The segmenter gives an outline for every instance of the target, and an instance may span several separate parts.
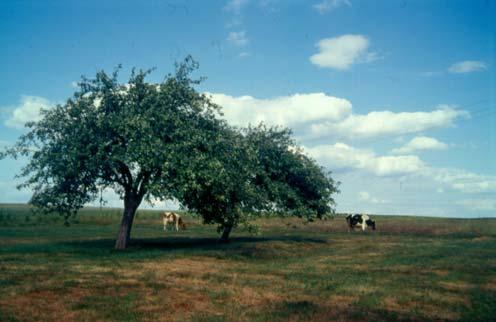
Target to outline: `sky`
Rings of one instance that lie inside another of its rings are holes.
[[[132,68],[156,68],[148,81],[159,82],[188,54],[201,64],[195,75],[207,78],[197,89],[210,95],[212,100],[223,107],[224,116],[231,125],[243,126],[260,122],[292,128],[295,139],[305,152],[332,173],[332,177],[340,182],[340,193],[335,196],[337,212],[454,217],[496,217],[496,1],[456,0],[433,1],[281,0],[177,1],[158,0],[136,1],[52,1],[0,1],[0,144],[0,149],[13,144],[25,131],[24,122],[39,119],[39,109],[61,104],[72,95],[81,76],[93,77],[98,70],[112,71],[118,64],[123,64],[123,82]],[[20,179],[15,177],[27,160],[0,159],[0,203],[28,202],[32,191],[15,189]],[[110,206],[122,206],[122,202],[110,192],[105,192]],[[174,207],[173,201],[154,205],[159,208]]]

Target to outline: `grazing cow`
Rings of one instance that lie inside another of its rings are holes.
[[[186,228],[186,226],[180,215],[176,213],[172,212],[164,212],[162,215],[164,231],[168,230],[167,229],[167,225],[170,224],[174,225],[176,230],[177,231],[178,231],[180,226],[184,231]]]
[[[375,225],[375,221],[371,220],[369,216],[365,214],[361,215],[359,214],[351,215],[351,214],[346,217],[346,221],[350,230],[351,230],[358,226],[361,226],[363,232],[364,231],[365,231],[367,226],[371,227],[373,231],[376,227]]]

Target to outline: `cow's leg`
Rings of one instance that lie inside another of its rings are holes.
[[[163,230],[166,231],[167,229],[166,230],[167,223],[165,219],[163,221]]]
[[[179,231],[179,221],[176,217],[175,224],[176,231]]]

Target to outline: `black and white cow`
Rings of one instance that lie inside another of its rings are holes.
[[[369,216],[365,214],[359,214],[351,215],[351,214],[346,217],[346,221],[350,231],[358,226],[362,227],[362,231],[365,231],[367,226],[372,228],[372,231],[376,229],[375,221],[371,220]]]

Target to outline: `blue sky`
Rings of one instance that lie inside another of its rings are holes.
[[[496,216],[496,68],[496,3],[492,1],[385,1],[327,0],[303,1],[254,0],[212,1],[88,1],[5,1],[0,4],[0,147],[11,144],[23,133],[22,122],[37,118],[39,107],[48,108],[69,98],[80,75],[93,76],[99,69],[112,70],[119,62],[124,65],[123,78],[133,66],[140,68],[157,67],[149,81],[156,82],[173,69],[173,64],[190,54],[201,64],[199,74],[208,77],[198,89],[211,94],[213,100],[224,106],[225,117],[233,124],[242,126],[262,120],[269,124],[291,126],[298,141],[310,155],[334,173],[341,182],[342,193],[337,196],[338,211],[463,217]],[[1,160],[0,165],[0,202],[27,202],[31,191],[16,191],[13,177],[25,161]],[[110,205],[119,205],[120,201],[109,193]]]

